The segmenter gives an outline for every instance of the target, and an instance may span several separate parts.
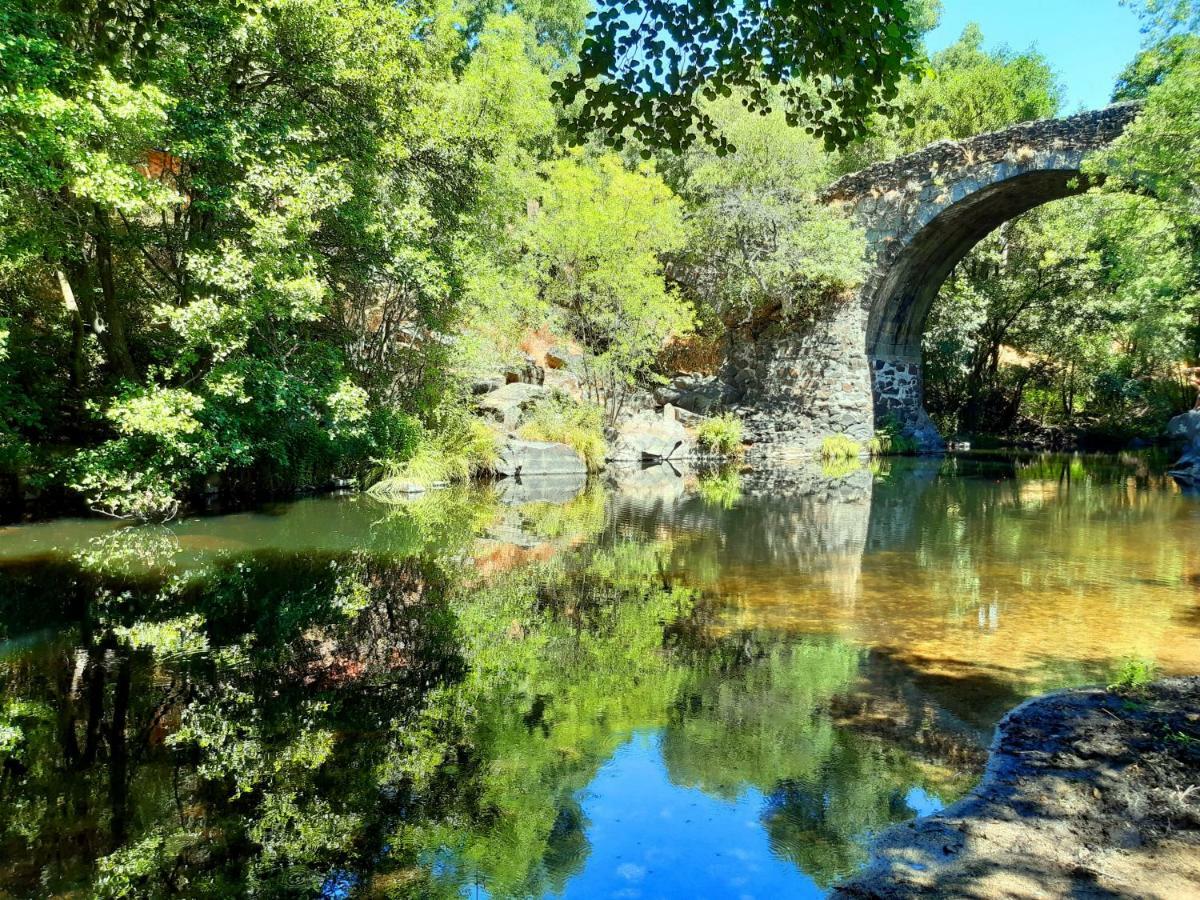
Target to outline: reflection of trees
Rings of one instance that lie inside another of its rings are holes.
[[[0,664],[4,698],[53,710],[43,721],[17,720],[18,737],[6,749],[0,789],[0,833],[7,859],[23,859],[14,882],[57,890],[88,880],[99,893],[242,893],[250,884],[269,894],[318,887],[330,867],[357,857],[380,803],[372,765],[391,739],[388,724],[400,725],[431,684],[455,676],[457,659],[446,643],[446,608],[436,576],[417,568],[354,557],[334,559],[235,559],[213,567],[203,582],[121,582],[78,571],[73,580],[90,599],[59,640]],[[5,612],[41,603],[42,593],[5,591]],[[379,645],[406,649],[402,656],[376,652]],[[351,729],[370,738],[346,742],[341,735]],[[205,635],[199,641],[182,634],[187,628]]]
[[[663,729],[663,753],[672,780],[726,798],[754,786],[768,798],[763,819],[779,851],[825,882],[856,859],[858,834],[906,813],[897,792],[921,779],[906,755],[835,725],[830,702],[861,674],[859,653],[837,641],[784,641],[756,633],[714,637],[704,631],[697,591],[673,581],[671,542],[609,540],[486,581],[430,556],[401,561],[368,553],[226,555],[193,575],[121,575],[121,565],[33,567],[0,579],[0,629],[57,628],[57,639],[0,660],[0,853],[18,863],[0,877],[0,889],[20,893],[82,889],[104,894],[313,895],[331,878],[370,880],[369,890],[388,896],[451,897],[479,882],[496,898],[559,892],[586,863],[589,847],[580,794],[611,754],[636,730]],[[594,496],[579,507],[586,522],[599,521]]]
[[[773,642],[756,635],[738,636],[698,660],[673,705],[671,718],[662,740],[663,755],[673,782],[702,789],[712,795],[732,799],[748,786],[770,793],[780,781],[791,778],[815,779],[829,755],[834,730],[826,711],[830,696],[848,686],[858,670],[858,652],[838,642]]]
[[[848,873],[863,860],[863,834],[913,816],[903,797],[913,784],[931,785],[925,773],[909,755],[835,724],[830,707],[835,697],[849,690],[860,673],[864,653],[836,640],[788,640],[757,634],[742,634],[723,640],[721,646],[697,660],[676,699],[661,745],[671,780],[731,800],[752,786],[768,797],[762,818],[776,852],[790,859],[823,886]]]
[[[470,666],[467,676],[439,698],[439,714],[459,728],[459,748],[473,776],[470,780],[439,784],[421,794],[424,814],[399,826],[394,842],[423,859],[441,847],[451,849],[453,862],[429,888],[453,894],[472,883],[484,883],[493,897],[536,896],[561,889],[586,861],[587,841],[576,795],[634,729],[661,725],[681,677],[671,646],[663,647],[664,625],[690,610],[691,592],[675,588],[662,576],[664,549],[652,544],[619,543],[607,549],[587,551],[523,569],[463,594],[455,604],[461,645]]]

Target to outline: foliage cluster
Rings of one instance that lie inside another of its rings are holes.
[[[867,452],[873,457],[910,454],[916,452],[918,448],[916,441],[904,432],[902,427],[895,417],[888,415],[875,422],[875,432],[867,445]]]
[[[700,447],[710,452],[730,457],[741,457],[745,451],[743,443],[743,426],[741,420],[731,413],[705,418],[696,428],[697,441]]]

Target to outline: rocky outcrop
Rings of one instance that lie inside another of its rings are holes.
[[[507,430],[512,430],[519,426],[524,415],[540,400],[549,395],[550,390],[544,386],[522,382],[513,382],[504,385],[484,395],[479,402],[479,410],[482,416]]]
[[[1196,788],[1200,757],[1200,678],[1166,679],[1131,697],[1100,689],[1066,691],[1031,700],[1014,709],[999,723],[982,783],[961,801],[939,813],[886,831],[873,844],[871,861],[863,872],[835,889],[834,897],[876,898],[947,897],[1109,898],[1114,897],[1172,898],[1200,896],[1200,788]]]
[[[1171,438],[1184,440],[1184,450],[1182,455],[1172,468],[1170,474],[1179,480],[1193,485],[1200,484],[1200,410],[1193,410],[1172,418],[1168,425],[1168,433]]]
[[[534,475],[574,475],[586,477],[587,471],[585,462],[575,450],[565,444],[525,440],[509,437],[503,447],[494,468],[497,475],[504,477],[518,477]]]

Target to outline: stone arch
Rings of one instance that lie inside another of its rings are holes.
[[[940,142],[908,156],[858,172],[835,183],[826,194],[827,201],[850,205],[857,221],[866,228],[874,265],[857,299],[865,318],[865,351],[870,372],[873,416],[891,415],[926,449],[939,449],[943,443],[923,407],[922,342],[927,316],[940,288],[956,264],[985,236],[1007,221],[1040,205],[1086,191],[1089,185],[1081,170],[1085,155],[1112,142],[1136,116],[1141,106],[1131,102],[1066,118],[1027,123],[958,142]]]

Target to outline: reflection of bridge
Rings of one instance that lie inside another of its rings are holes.
[[[940,449],[942,440],[923,409],[921,343],[928,311],[944,279],[975,244],[1000,224],[1039,205],[1085,191],[1089,183],[1080,170],[1085,155],[1114,141],[1139,112],[1138,104],[1122,104],[1065,118],[1023,124],[958,142],[940,141],[918,152],[844,177],[826,191],[826,201],[846,206],[867,233],[871,270],[855,299],[806,332],[768,332],[732,351],[727,375],[740,396],[741,412],[757,442],[809,447],[827,434],[843,433],[863,441],[872,435],[875,416],[892,415],[927,449]]]

